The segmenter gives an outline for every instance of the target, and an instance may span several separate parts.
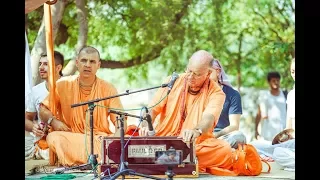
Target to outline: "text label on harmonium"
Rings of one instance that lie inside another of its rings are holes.
[[[155,156],[155,152],[158,151],[166,151],[166,145],[128,145],[128,158],[154,158]]]

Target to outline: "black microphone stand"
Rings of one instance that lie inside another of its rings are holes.
[[[95,177],[98,177],[97,170],[98,161],[97,160],[97,155],[94,154],[94,148],[93,141],[94,137],[93,132],[93,112],[96,105],[93,103],[98,102],[104,100],[110,99],[118,97],[135,93],[153,89],[160,88],[160,87],[163,88],[168,86],[168,84],[162,84],[162,85],[150,88],[143,89],[135,91],[130,92],[129,90],[126,90],[126,92],[121,94],[116,95],[103,98],[99,98],[94,100],[92,100],[85,102],[80,103],[71,105],[71,109],[72,108],[85,105],[88,104],[89,109],[90,113],[90,142],[91,150],[90,155],[88,159],[88,163],[86,164],[81,165],[73,167],[72,169],[75,169],[89,166],[90,164]],[[124,171],[118,173],[120,174],[115,177],[117,177],[124,173],[127,173],[127,171],[132,171],[130,170],[125,169]],[[120,132],[123,133],[123,137],[122,137],[124,140],[124,132]],[[123,119],[122,121],[120,116],[120,120],[123,124]],[[122,126],[122,131],[124,131],[123,128]],[[137,172],[136,175],[139,175]],[[160,180],[160,178],[156,178],[158,179]]]
[[[110,113],[114,113],[119,115],[121,117],[117,117],[117,120],[120,120],[120,146],[121,151],[120,160],[120,164],[117,172],[110,175],[109,178],[105,176],[99,179],[101,179],[101,180],[105,179],[110,180],[114,180],[118,178],[120,176],[122,176],[122,179],[125,179],[125,175],[131,175],[143,177],[152,179],[161,180],[166,180],[165,178],[161,178],[143,174],[135,172],[134,170],[130,169],[128,169],[128,165],[127,167],[128,162],[125,162],[125,152],[124,145],[125,147],[124,138],[124,122],[125,116],[129,116],[134,117],[141,119],[141,117],[139,116],[131,115],[127,113],[124,113],[119,111],[109,110]]]
[[[96,101],[87,101],[89,102],[76,104],[71,105],[71,109],[72,108],[83,105],[88,104],[90,115],[90,154],[88,159],[88,163],[72,167],[73,168],[68,168],[58,173],[62,173],[65,171],[73,169],[80,169],[84,168],[84,169],[89,166],[91,166],[91,170],[93,171],[95,179],[97,176],[98,178],[97,167],[98,163],[97,159],[98,155],[94,154],[94,147],[93,143],[94,139],[93,130],[93,112],[96,105],[93,103]]]

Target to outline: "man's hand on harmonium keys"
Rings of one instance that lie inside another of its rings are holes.
[[[201,135],[201,131],[198,129],[187,129],[183,130],[183,140],[190,149],[190,142],[194,142],[196,138],[200,136]]]
[[[141,127],[139,130],[139,136],[154,136],[155,133],[154,129],[153,131],[149,131],[149,128],[147,127]]]
[[[147,120],[142,121],[141,126],[141,128],[139,128],[139,136],[153,136],[155,135],[155,131],[153,127],[152,128],[152,124],[151,119],[148,120],[151,122],[145,121]]]

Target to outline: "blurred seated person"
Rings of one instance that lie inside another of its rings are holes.
[[[293,171],[295,170],[295,131],[292,129],[285,129],[279,133],[275,136],[272,142],[264,140],[256,140],[249,143],[251,144],[255,147],[262,158],[268,161],[274,161],[283,167],[284,170]]]
[[[213,133],[215,138],[223,139],[227,141],[231,146],[233,148],[237,149],[239,143],[246,143],[246,136],[239,130],[240,118],[242,114],[242,110],[241,97],[239,92],[233,88],[229,81],[224,69],[219,61],[215,59],[213,62],[212,71],[210,78],[219,84],[226,96],[226,97],[220,117],[216,126]]]
[[[39,72],[40,78],[45,81],[31,88],[33,89],[30,92],[27,97],[27,104],[25,114],[25,160],[32,159],[49,159],[49,148],[46,142],[46,136],[48,128],[46,128],[39,117],[39,105],[47,96],[49,92],[48,87],[49,70],[48,65],[48,61],[47,54],[43,53],[40,58],[39,63]],[[64,63],[64,57],[59,51],[54,51],[55,71],[55,79],[58,80],[62,75],[62,70]]]

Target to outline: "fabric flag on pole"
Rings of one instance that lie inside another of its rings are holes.
[[[57,116],[56,111],[56,106],[55,89],[56,79],[55,74],[55,70],[54,51],[53,32],[52,24],[51,7],[46,2],[44,5],[44,16],[45,22],[46,40],[46,44],[47,54],[49,69],[48,79],[49,85],[49,92],[50,98],[49,96],[50,109],[54,116]]]
[[[32,78],[31,61],[29,49],[28,41],[26,31],[25,33],[25,107],[26,109],[27,99],[27,95],[31,92],[33,84],[32,82]]]
[[[49,86],[49,102],[50,110],[53,114],[53,115],[57,117],[56,100],[55,95],[56,83],[55,70],[54,51],[53,32],[52,23],[51,8],[49,4],[45,3],[44,4],[44,19],[45,23],[46,39],[46,43],[47,55],[49,66],[49,74],[48,78]],[[57,161],[57,156],[50,149],[49,152],[49,164],[51,165],[55,165]]]

